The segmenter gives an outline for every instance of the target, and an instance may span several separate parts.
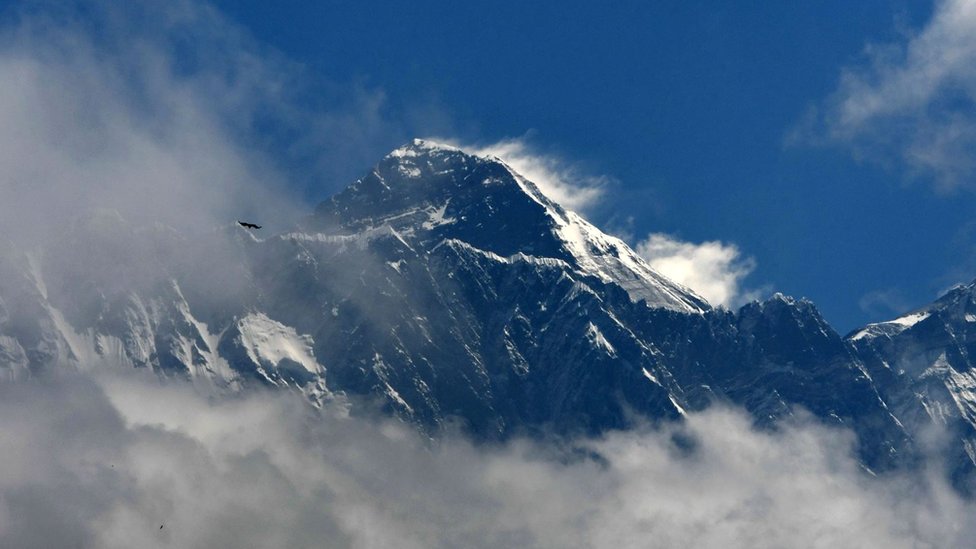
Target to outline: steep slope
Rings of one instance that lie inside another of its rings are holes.
[[[26,254],[8,243],[0,252],[0,370],[7,378],[18,379],[60,368],[150,368],[164,378],[184,379],[232,392],[257,384],[293,388],[316,402],[329,396],[322,378],[322,369],[300,346],[303,337],[259,314],[248,314],[254,288],[220,279],[220,273],[235,266],[213,246],[233,249],[236,243],[225,235],[193,242],[164,227],[134,227],[114,212],[101,211],[76,220],[63,237],[37,253]],[[237,271],[247,268],[242,254],[233,259],[240,262]],[[225,309],[229,297],[235,309],[230,315]]]
[[[303,251],[295,256],[291,250],[261,261],[272,266],[296,257],[288,276],[303,275],[289,286],[301,286],[318,296],[308,304],[331,309],[337,322],[322,323],[315,311],[293,303],[275,313],[296,323],[315,335],[318,355],[329,357],[329,385],[367,394],[384,394],[393,409],[429,425],[459,416],[476,432],[495,435],[539,426],[594,430],[627,426],[633,415],[668,419],[718,400],[744,405],[765,425],[805,407],[826,420],[851,427],[861,435],[863,457],[870,466],[883,468],[911,458],[911,439],[880,398],[862,364],[810,303],[778,296],[735,313],[711,309],[701,298],[656,274],[624,244],[554,204],[502,162],[423,141],[416,141],[389,154],[366,176],[318,208],[302,233],[281,236]],[[275,270],[268,279],[282,280]]]
[[[958,476],[971,473],[976,463],[976,358],[976,282],[956,287],[933,303],[891,321],[870,325],[851,333],[847,339],[861,357],[885,398],[912,431],[920,432],[933,425],[948,430],[951,439],[950,446],[958,450],[951,465]]]
[[[330,229],[359,234],[386,226],[426,250],[445,240],[457,240],[477,249],[504,257],[517,254],[561,260],[579,274],[614,283],[626,289],[634,301],[645,300],[648,306],[690,312],[702,312],[710,308],[705,300],[653,271],[638,255],[619,239],[606,235],[574,213],[568,212],[542,194],[534,183],[526,180],[498,159],[473,156],[452,147],[421,140],[415,140],[389,154],[367,175],[319,207],[310,225],[319,230]]]
[[[908,384],[877,382],[886,375],[855,339],[846,342],[827,325],[811,303],[778,295],[735,312],[711,308],[701,297],[656,273],[625,244],[557,205],[502,161],[419,140],[391,152],[362,178],[320,206],[292,231],[262,239],[236,225],[191,238],[162,227],[134,228],[116,215],[100,214],[81,221],[60,241],[30,256],[13,250],[0,258],[0,370],[9,378],[57,367],[88,367],[95,364],[152,369],[164,377],[210,384],[228,391],[271,386],[301,393],[315,403],[337,391],[376,400],[390,412],[431,432],[458,421],[479,438],[497,438],[525,432],[594,432],[630,426],[634,421],[675,419],[718,401],[745,407],[766,427],[805,408],[826,423],[850,427],[858,436],[861,459],[868,468],[883,469],[913,463],[917,453],[909,416],[916,412]],[[931,341],[949,350],[952,340]]]

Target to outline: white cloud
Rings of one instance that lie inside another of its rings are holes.
[[[574,441],[572,453],[523,439],[496,446],[475,446],[459,435],[432,443],[395,421],[348,417],[340,407],[315,414],[289,395],[252,394],[245,397],[217,398],[186,385],[166,385],[134,374],[123,377],[67,377],[0,386],[0,545],[7,547],[338,547],[636,547],[657,546],[728,547],[839,546],[862,547],[964,546],[973,534],[972,509],[936,480],[914,484],[900,477],[868,477],[850,457],[854,435],[799,418],[775,432],[753,431],[747,414],[717,409],[691,415],[686,422]]]
[[[902,314],[910,309],[910,305],[908,301],[897,288],[889,288],[887,289],[875,290],[865,293],[858,301],[859,308],[864,312],[873,316],[875,320],[879,320],[893,318]]]
[[[680,240],[666,234],[654,233],[636,245],[635,250],[658,272],[675,281],[690,288],[714,305],[734,307],[759,297],[759,290],[744,290],[742,282],[756,267],[755,259],[743,256],[737,246],[716,241],[709,241],[698,244]]]
[[[941,0],[936,3],[933,17],[920,31],[906,38],[904,43],[869,46],[866,51],[868,63],[843,70],[839,87],[826,103],[820,114],[814,112],[798,134],[842,143],[852,147],[857,156],[888,163],[894,160],[906,167],[912,175],[931,175],[943,190],[970,183],[976,170],[976,76],[976,0]]]
[[[606,176],[588,174],[579,166],[562,158],[535,150],[524,138],[512,138],[485,145],[464,145],[450,139],[435,139],[433,140],[453,144],[472,154],[483,156],[493,156],[503,161],[518,173],[533,183],[549,198],[567,209],[584,213],[598,203],[611,179]]]
[[[329,97],[313,104],[301,97],[316,85],[301,67],[250,39],[249,34],[203,2],[137,0],[122,3],[96,0],[89,2],[42,3],[0,26],[0,234],[7,238],[36,239],[53,230],[58,233],[77,215],[91,209],[115,209],[130,219],[204,230],[247,216],[275,228],[289,225],[307,213],[300,187],[353,168],[358,174],[401,134],[399,124],[382,117],[383,92],[346,86],[320,86],[316,94]]]
[[[234,136],[223,117],[227,109],[238,109],[243,117],[251,116],[255,107],[251,100],[263,93],[263,86],[273,86],[276,76],[255,62],[253,74],[244,75],[243,65],[248,46],[218,20],[204,18],[206,11],[178,3],[178,8],[157,11],[162,21],[185,30],[204,26],[212,41],[200,44],[202,50],[239,48],[239,55],[212,61],[227,63],[224,74],[210,68],[180,75],[163,36],[131,35],[128,28],[104,28],[100,44],[82,24],[57,24],[41,14],[27,17],[16,27],[4,29],[0,57],[0,226],[6,236],[31,237],[51,228],[61,229],[75,216],[89,209],[108,208],[125,212],[129,217],[198,228],[218,220],[231,221],[238,215],[291,211],[292,207],[279,191],[281,182],[261,157]],[[131,37],[129,48],[115,50],[104,43]],[[92,10],[108,17],[115,9],[97,4]]]

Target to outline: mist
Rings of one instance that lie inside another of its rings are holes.
[[[7,547],[673,547],[851,546],[905,547],[962,545],[973,536],[973,508],[943,483],[941,471],[873,477],[853,459],[854,435],[799,416],[775,431],[755,431],[744,411],[714,407],[678,423],[552,443],[523,439],[479,446],[457,431],[433,440],[340,394],[318,409],[292,392],[245,391],[236,395],[143,372],[123,372],[92,361],[75,364],[80,372],[25,372],[22,381],[0,383],[0,545]],[[210,235],[242,218],[264,224],[267,232],[285,229],[312,210],[309,203],[349,182],[343,178],[411,135],[408,124],[385,114],[383,90],[325,85],[342,100],[303,101],[309,90],[304,69],[264,47],[204,3],[164,2],[33,4],[0,28],[0,323],[23,321],[49,302],[80,331],[125,309],[111,303],[180,279],[162,298],[183,291],[203,319],[246,311],[248,277],[237,249]],[[420,128],[418,134],[444,134],[443,128]]]
[[[144,224],[161,223],[185,232],[204,231],[241,219],[255,220],[273,230],[289,227],[320,201],[343,187],[386,151],[409,137],[409,113],[387,112],[384,90],[329,81],[252,38],[248,32],[204,2],[143,0],[121,3],[96,0],[84,2],[31,2],[6,9],[0,25],[0,195],[0,231],[5,239],[32,246],[71,227],[72,221],[93,211],[113,210],[129,221]]]
[[[250,237],[231,230],[239,219],[263,224],[262,236],[290,229],[312,212],[314,203],[341,189],[380,155],[409,136],[404,113],[386,112],[384,90],[329,81],[261,43],[206,2],[140,0],[123,3],[95,0],[60,2],[35,1],[4,8],[0,22],[0,268],[0,325],[36,324],[37,307],[50,305],[82,332],[133,295],[185,294],[200,319],[225,321],[247,307],[249,297],[242,248]]]
[[[888,547],[961,546],[973,535],[972,508],[932,475],[926,480],[869,476],[850,456],[853,435],[799,418],[775,433],[754,431],[743,412],[716,408],[689,417],[687,422],[570,441],[556,446],[520,439],[502,445],[476,446],[457,433],[434,441],[389,418],[348,414],[348,403],[338,400],[318,411],[287,395],[258,393],[218,399],[188,384],[162,384],[154,377],[115,374],[96,376],[66,375],[0,386],[0,461],[0,545],[15,547],[640,547]]]

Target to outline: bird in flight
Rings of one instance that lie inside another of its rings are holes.
[[[262,226],[251,223],[240,221],[238,219],[238,224],[245,228],[250,229],[261,229],[261,227]]]

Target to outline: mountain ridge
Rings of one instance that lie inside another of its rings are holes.
[[[673,420],[721,401],[746,408],[758,425],[772,427],[804,408],[825,423],[851,429],[857,435],[859,459],[874,471],[916,466],[922,454],[917,437],[931,423],[950,429],[958,442],[951,466],[960,483],[971,477],[976,457],[976,403],[969,351],[976,351],[976,330],[967,330],[971,299],[960,293],[905,330],[879,329],[873,337],[836,334],[811,301],[778,295],[731,310],[711,307],[703,298],[656,273],[625,244],[557,205],[504,163],[424,141],[413,141],[387,155],[367,174],[318,207],[293,230],[263,238],[233,226],[191,240],[168,230],[135,231],[114,217],[82,225],[31,261],[13,250],[0,253],[0,364],[6,378],[29,376],[50,368],[90,367],[98,360],[122,368],[148,368],[162,376],[207,384],[229,392],[265,387],[294,391],[316,405],[342,394],[375,399],[389,412],[431,433],[458,422],[479,439],[499,439],[526,432],[593,433],[630,427],[636,421]]]

